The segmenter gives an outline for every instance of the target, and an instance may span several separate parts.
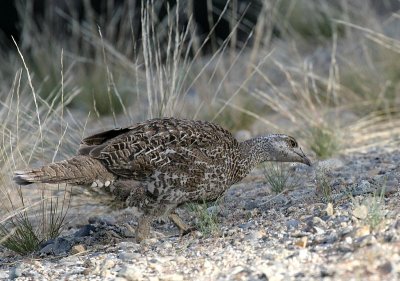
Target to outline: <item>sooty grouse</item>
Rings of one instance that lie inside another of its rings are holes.
[[[82,185],[90,185],[95,188],[103,188],[130,206],[138,206],[144,213],[138,223],[136,237],[139,242],[148,237],[152,221],[159,216],[168,216],[182,231],[186,231],[187,227],[174,211],[176,207],[188,202],[215,200],[233,184],[244,178],[256,164],[266,161],[298,162],[310,165],[310,161],[304,154],[293,137],[280,134],[273,134],[239,142],[227,130],[210,122],[165,118],[145,121],[126,128],[106,131],[83,139],[77,156],[63,161],[49,164],[37,169],[15,172],[14,179],[17,184],[23,185],[40,182],[45,183],[66,183]]]

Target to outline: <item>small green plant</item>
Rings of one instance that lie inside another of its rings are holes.
[[[373,230],[377,229],[384,219],[385,218],[384,205],[384,194],[385,190],[386,189],[382,188],[381,192],[375,192],[373,196],[366,199],[364,205],[365,203],[368,209],[368,213],[367,222],[371,229]]]
[[[196,218],[195,225],[198,230],[204,235],[208,236],[219,232],[220,228],[219,225],[218,216],[219,200],[221,199],[217,199],[216,201],[208,203],[207,202],[197,203],[189,203],[186,205],[189,211],[194,213]]]
[[[329,157],[335,154],[339,149],[339,139],[337,136],[337,132],[327,126],[315,126],[309,129],[310,148],[316,153],[316,155],[320,158],[324,159]]]
[[[376,190],[373,195],[363,199],[352,197],[354,196],[350,195],[354,207],[353,214],[355,216],[359,219],[362,220],[365,225],[368,225],[371,230],[378,230],[384,220],[385,216],[384,205],[384,201],[385,187]]]
[[[282,193],[285,189],[291,189],[295,187],[297,183],[293,170],[290,170],[286,163],[281,163],[267,162],[264,166],[264,175],[268,184],[271,186],[271,190],[276,194]]]
[[[40,244],[45,241],[58,237],[65,223],[65,219],[70,203],[70,196],[65,188],[63,191],[64,196],[46,196],[43,190],[39,204],[27,206],[24,200],[24,196],[20,187],[18,194],[21,201],[21,208],[17,210],[10,200],[13,210],[7,210],[10,216],[0,223],[0,244],[9,249],[19,254],[23,255],[31,253],[39,249]],[[58,193],[62,190],[58,187]],[[39,206],[38,210],[35,206]]]
[[[329,180],[328,173],[329,171],[325,168],[320,168],[316,170],[315,179],[317,193],[321,194],[325,202],[332,202],[332,187]]]

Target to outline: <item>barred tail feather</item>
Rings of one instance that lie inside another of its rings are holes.
[[[32,183],[39,182],[46,182],[44,181],[43,181],[45,177],[44,173],[39,169],[35,170],[16,171],[15,170],[13,179],[17,185],[28,185]]]
[[[13,180],[19,185],[27,185],[33,183],[68,183],[81,184],[83,185],[92,183],[97,180],[112,180],[114,176],[97,160],[87,156],[80,155],[70,159],[59,162],[49,164],[37,169],[19,171],[15,171]]]

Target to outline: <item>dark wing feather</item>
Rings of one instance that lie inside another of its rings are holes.
[[[92,151],[95,150],[93,155],[96,155],[96,151],[100,150],[106,146],[105,143],[110,140],[130,131],[132,129],[128,128],[116,128],[114,129],[98,133],[85,138],[82,140],[79,148],[77,154],[80,155],[92,155]]]

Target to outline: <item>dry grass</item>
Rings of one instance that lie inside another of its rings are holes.
[[[12,180],[12,175],[15,170],[24,168],[39,161],[53,161],[57,158],[65,156],[68,148],[75,143],[77,128],[73,124],[69,125],[63,117],[68,114],[65,106],[77,95],[78,91],[69,92],[64,96],[63,84],[69,80],[64,81],[62,57],[60,63],[60,82],[61,86],[55,94],[47,100],[42,99],[33,85],[30,72],[23,55],[19,52],[23,68],[17,71],[8,96],[3,102],[3,106],[0,112],[3,121],[1,127],[1,158],[2,164],[0,181],[1,207],[3,214],[0,218],[0,239],[2,245],[20,254],[26,254],[38,249],[40,243],[49,239],[57,237],[61,232],[69,205],[70,199],[69,191],[65,188],[50,189],[46,186],[23,188],[15,186]],[[51,143],[51,139],[58,139],[56,143]],[[62,102],[55,103],[56,99]]]
[[[316,170],[315,179],[316,188],[317,194],[322,195],[322,199],[326,202],[332,202],[332,195],[333,189],[332,191],[331,181],[329,177],[329,170],[323,167],[321,167]]]

